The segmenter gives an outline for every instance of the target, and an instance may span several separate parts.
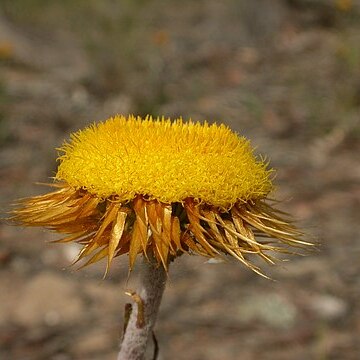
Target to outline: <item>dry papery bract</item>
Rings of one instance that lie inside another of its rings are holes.
[[[231,255],[256,273],[266,277],[260,269],[247,259],[253,253],[272,265],[276,259],[270,253],[290,253],[290,247],[305,248],[312,244],[303,240],[303,233],[296,228],[288,218],[287,214],[270,205],[271,201],[262,198],[237,202],[228,208],[223,208],[211,205],[193,198],[186,198],[182,202],[164,203],[139,194],[131,201],[121,202],[117,195],[101,198],[83,189],[76,189],[65,183],[49,184],[56,190],[46,194],[20,200],[16,209],[12,211],[12,220],[25,226],[42,226],[65,236],[56,242],[75,242],[83,246],[75,262],[83,260],[82,267],[107,257],[107,272],[114,257],[124,254],[129,254],[129,270],[133,269],[137,256],[142,253],[146,258],[150,253],[156,258],[159,265],[167,269],[171,260],[184,253],[196,254],[211,258],[223,257],[225,255]]]

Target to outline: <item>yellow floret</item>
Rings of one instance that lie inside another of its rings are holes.
[[[270,177],[271,170],[267,170],[264,162],[256,159],[248,140],[239,136],[224,125],[188,122],[178,119],[172,122],[168,119],[159,119],[116,116],[106,121],[96,124],[76,133],[72,134],[70,142],[63,145],[56,179],[63,181],[76,188],[83,188],[92,193],[105,198],[116,194],[121,201],[132,200],[138,193],[166,203],[180,202],[189,197],[194,198],[215,206],[228,207],[238,201],[260,198],[266,196],[272,188]]]

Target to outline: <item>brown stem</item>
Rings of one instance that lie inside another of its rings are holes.
[[[159,265],[155,259],[149,257],[149,260],[145,260],[143,267],[140,274],[140,283],[139,292],[128,293],[133,299],[132,311],[129,318],[118,356],[118,360],[144,360],[148,341],[155,323],[161,300],[165,287],[167,278],[167,274],[162,265]]]

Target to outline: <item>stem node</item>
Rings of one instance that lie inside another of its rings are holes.
[[[130,306],[126,306],[125,317],[128,317],[127,325],[125,324],[125,331],[118,356],[118,360],[144,360],[149,337],[153,334],[153,329],[165,287],[167,278],[167,273],[163,266],[159,265],[154,258],[145,259],[145,261],[140,273],[140,283],[138,292],[132,291],[126,291],[126,295],[130,296],[133,301],[130,312]],[[157,351],[157,344],[155,344],[156,348]]]

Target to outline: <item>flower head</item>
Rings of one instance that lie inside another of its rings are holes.
[[[260,269],[248,261],[247,254],[256,254],[272,264],[273,260],[268,251],[287,252],[285,245],[301,246],[308,244],[303,241],[301,232],[285,219],[283,213],[268,204],[267,197],[272,188],[271,173],[265,162],[256,158],[248,141],[234,133],[227,126],[184,122],[180,119],[174,121],[159,119],[117,116],[71,135],[71,139],[60,148],[59,165],[51,193],[21,200],[18,208],[13,211],[13,220],[26,226],[44,226],[65,236],[58,242],[77,242],[83,246],[76,261],[86,258],[85,266],[106,257],[108,268],[114,257],[123,254],[129,254],[129,265],[132,270],[138,254],[153,255],[166,270],[170,261],[182,253],[192,253],[210,257],[218,257],[228,253],[256,272],[260,273]],[[277,244],[273,244],[272,237]]]

